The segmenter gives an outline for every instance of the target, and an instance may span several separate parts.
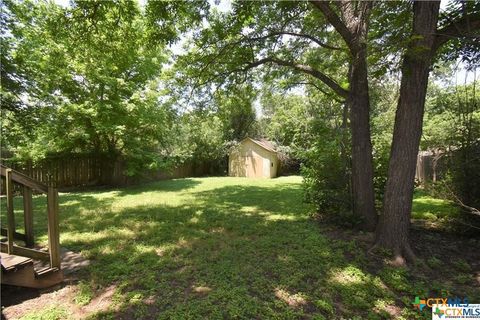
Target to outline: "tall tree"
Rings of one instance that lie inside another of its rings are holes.
[[[9,127],[8,132],[11,142],[9,149],[26,158],[44,158],[48,153],[67,152],[89,152],[113,157],[125,156],[131,159],[129,171],[133,172],[143,166],[154,166],[161,161],[160,151],[164,149],[172,116],[172,110],[169,105],[159,103],[159,75],[166,56],[163,46],[148,45],[146,21],[137,3],[127,0],[115,2],[93,1],[89,2],[73,1],[67,9],[50,2],[6,2],[2,19],[9,22],[2,30],[2,45],[5,38],[6,75],[2,72],[2,80],[7,79],[9,92],[9,110],[5,112]],[[32,131],[27,139],[15,140],[15,131],[24,132]],[[32,115],[30,122],[23,119],[23,113]]]
[[[440,5],[440,1],[415,1],[413,5],[413,21],[412,34],[402,62],[402,77],[400,89],[400,95],[397,106],[386,187],[382,214],[376,231],[376,246],[391,249],[398,263],[404,263],[405,259],[414,259],[414,255],[408,240],[414,184],[415,167],[422,130],[423,115],[429,75],[433,60],[440,47],[451,39],[466,35],[471,36],[480,28],[480,12],[477,5],[473,5],[473,11],[470,15],[467,10],[463,10],[443,28],[437,30]]]
[[[296,78],[301,75],[302,83],[313,84],[324,91],[331,91],[346,101],[349,106],[352,131],[353,200],[356,214],[363,218],[366,229],[372,230],[375,226],[376,216],[374,201],[372,153],[370,138],[368,82],[367,71],[367,45],[368,21],[372,2],[342,2],[335,6],[326,2],[315,1],[311,3],[293,2],[240,2],[234,2],[232,12],[224,13],[214,12],[208,17],[206,27],[192,35],[195,48],[178,60],[179,65],[186,75],[187,80],[183,85],[199,91],[204,87],[202,95],[232,83],[256,82],[254,69],[262,65],[265,77],[280,79]],[[150,12],[155,16],[154,5]],[[333,77],[333,72],[339,76]]]
[[[327,2],[313,1],[312,3],[323,12],[327,20],[331,23],[347,44],[351,57],[349,76],[350,85],[347,103],[349,109],[352,135],[352,180],[354,212],[363,217],[365,229],[374,230],[377,220],[374,198],[372,145],[370,131],[370,102],[368,80],[367,51],[369,17],[372,5],[370,1],[357,2],[343,1],[337,3],[343,19],[338,17]]]

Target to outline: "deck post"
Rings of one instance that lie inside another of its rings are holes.
[[[34,247],[33,219],[33,215],[32,196],[32,189],[24,185],[23,190],[23,202],[24,214],[25,236],[25,242],[27,247]]]
[[[13,202],[13,190],[12,173],[12,169],[7,169],[5,177],[6,177],[6,192],[7,222],[7,254],[13,254],[13,249],[15,229],[14,205]]]
[[[61,265],[60,254],[59,231],[59,214],[58,193],[57,189],[49,185],[48,190],[47,199],[48,221],[48,242],[50,257],[50,264],[51,268],[56,268],[60,269]]]

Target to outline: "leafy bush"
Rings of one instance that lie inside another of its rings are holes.
[[[318,137],[313,143],[311,147],[305,151],[303,155],[304,161],[302,165],[301,170],[304,180],[305,196],[307,201],[313,203],[321,217],[338,224],[344,224],[351,226],[359,223],[353,215],[352,208],[350,181],[350,159],[345,143],[345,138],[341,135],[336,134],[330,129],[318,123],[317,128]]]
[[[473,211],[469,207],[480,209],[480,99],[477,94],[476,85],[472,84],[451,86],[444,88],[436,88],[426,104],[427,110],[425,122],[424,137],[422,144],[422,149],[435,149],[446,154],[442,158],[441,174],[440,181],[433,183],[427,187],[435,196],[450,199],[461,205],[465,212]],[[457,220],[456,231],[464,232],[479,232],[470,226],[480,226],[478,216],[471,214],[463,214],[458,217],[463,221]]]
[[[469,212],[480,209],[480,142],[467,147],[458,149],[450,152],[443,158],[444,162],[440,180],[426,184],[427,191],[434,196],[440,198],[447,199],[457,204],[459,214],[450,215],[451,221],[449,227],[452,231],[467,234],[476,234],[480,225],[480,217]]]
[[[459,151],[454,152],[450,158],[449,170],[448,171],[451,185],[453,188],[453,193],[458,196],[463,203],[471,207],[480,208],[480,142],[477,143],[458,150]]]

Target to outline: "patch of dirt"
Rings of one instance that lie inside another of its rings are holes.
[[[191,289],[193,289],[193,293],[194,292],[201,295],[206,295],[213,290],[209,287],[203,286],[195,286]]]
[[[62,287],[56,287],[52,288],[48,291],[43,291],[36,289],[21,288],[17,287],[2,285],[2,315],[7,319],[17,319],[27,314],[56,305],[66,306],[73,298],[76,285],[66,285]]]
[[[418,256],[422,258],[430,258],[434,256],[442,261],[442,263],[449,263],[457,261],[464,260],[468,262],[474,271],[480,271],[480,232],[475,236],[468,237],[451,233],[442,232],[426,229],[414,224],[410,236],[410,240]]]
[[[427,283],[434,283],[442,284],[451,289],[450,294],[454,296],[467,296],[475,291],[480,292],[480,233],[469,237],[445,231],[445,229],[431,228],[426,223],[413,221],[410,233],[410,242],[419,263],[409,263],[406,267],[411,271],[407,274],[409,283],[416,283],[420,281]],[[330,224],[320,223],[321,233],[330,239],[333,247],[338,247],[343,251],[346,260],[355,264],[359,263],[362,269],[371,274],[378,275],[386,266],[390,265],[391,259],[383,253],[378,254],[369,252],[374,242],[374,233],[368,233],[347,229]],[[393,294],[394,304],[383,306],[381,309],[393,318],[399,317],[405,304],[401,298],[409,293],[403,292],[397,292],[393,289],[388,287],[382,281],[383,288]],[[443,294],[431,288],[430,296],[437,296]],[[470,281],[458,281],[458,276],[470,277]],[[338,301],[334,301],[336,309],[342,311],[342,307]],[[364,258],[359,260],[359,256]]]
[[[382,309],[385,311],[394,319],[395,319],[401,316],[402,311],[400,307],[393,305],[390,305],[386,306]]]
[[[61,307],[67,310],[73,319],[82,319],[94,313],[110,310],[112,306],[112,298],[116,290],[116,286],[112,285],[97,292],[89,304],[82,306],[75,303],[75,298],[78,291],[78,285],[71,283],[61,287],[57,286],[52,288],[47,291],[43,291],[32,289],[9,286],[2,286],[2,315],[7,319],[17,319],[27,314],[40,310],[56,306]],[[18,298],[22,296],[29,297],[22,301],[11,305],[5,306],[3,297],[5,293],[6,296],[12,296]]]
[[[275,292],[275,296],[286,303],[290,306],[295,308],[306,305],[307,301],[302,295],[298,294],[291,294],[285,290],[276,287]]]
[[[423,221],[413,221],[410,233],[410,243],[418,259],[423,260],[435,257],[441,261],[442,265],[457,261],[464,260],[472,267],[473,271],[480,272],[480,232],[477,236],[469,237],[428,228],[428,224],[423,223]],[[370,232],[359,232],[341,228],[333,225],[322,225],[322,233],[333,240],[354,241],[356,246],[367,251],[373,245],[374,237],[374,233]],[[347,259],[355,258],[355,252],[345,252]],[[385,259],[381,258],[382,262]]]
[[[108,310],[111,305],[112,299],[116,289],[116,285],[112,285],[99,292],[95,297],[89,304],[79,308],[81,313],[85,315],[96,312],[100,312]]]
[[[441,283],[455,283],[454,287],[457,294],[465,292],[473,287],[480,289],[480,233],[469,237],[459,234],[443,231],[437,228],[431,228],[421,221],[413,221],[410,233],[410,242],[417,259],[417,264],[408,263],[407,268],[412,269],[412,281],[420,280],[437,281]],[[374,233],[368,233],[349,230],[332,225],[322,224],[320,228],[322,233],[333,241],[340,240],[356,244],[353,251],[347,250],[345,245],[339,244],[344,250],[344,256],[349,261],[354,261],[357,256],[358,252],[367,252],[372,247],[374,240]],[[366,254],[367,262],[363,267],[370,273],[376,274],[391,262],[386,255],[371,253]],[[464,284],[458,283],[455,278],[460,274],[470,275],[471,279]],[[431,263],[436,261],[436,265]]]
[[[111,303],[116,287],[112,286],[102,289],[95,293],[91,302],[83,307],[75,303],[75,298],[79,292],[78,281],[86,276],[80,269],[88,265],[90,262],[84,259],[79,255],[63,249],[62,255],[64,259],[62,262],[62,268],[64,272],[64,281],[60,284],[47,289],[34,289],[3,285],[1,289],[2,319],[17,319],[27,314],[57,306],[67,310],[67,311],[73,319],[80,319],[97,312],[105,311],[111,308]]]

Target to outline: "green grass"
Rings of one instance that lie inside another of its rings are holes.
[[[452,217],[458,216],[458,208],[455,207],[451,201],[446,200],[433,197],[423,190],[418,189],[415,190],[412,210],[412,218],[417,219],[433,220],[437,220]]]
[[[58,306],[52,306],[36,312],[33,312],[29,314],[22,317],[21,320],[60,320],[69,318],[69,314],[67,310],[65,308]]]
[[[325,235],[319,225],[310,218],[313,209],[302,201],[301,177],[284,177],[275,179],[199,178],[164,181],[124,189],[60,194],[61,221],[60,225],[62,246],[81,253],[93,262],[82,273],[82,279],[72,303],[78,306],[87,305],[107,287],[115,286],[111,308],[91,315],[93,319],[141,318],[150,319],[296,319],[300,318],[323,319],[337,318],[374,319],[389,318],[388,307],[395,306],[400,310],[396,317],[408,319],[419,316],[411,309],[410,300],[422,290],[428,291],[428,284],[418,288],[412,286],[409,271],[387,267],[377,273],[368,268],[369,259],[354,241],[333,240]],[[35,211],[35,227],[40,241],[46,242],[45,197],[37,195],[34,199]],[[45,310],[37,314],[51,313],[54,320],[57,310],[47,305]],[[16,199],[16,214],[20,214],[21,198]]]

